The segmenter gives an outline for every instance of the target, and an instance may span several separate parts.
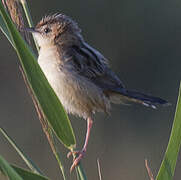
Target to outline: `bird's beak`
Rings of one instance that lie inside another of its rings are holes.
[[[26,28],[26,31],[32,33],[37,33],[38,31],[34,29],[36,28],[32,27],[30,28]]]

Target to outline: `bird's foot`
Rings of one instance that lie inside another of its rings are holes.
[[[79,163],[84,156],[86,151],[87,150],[82,149],[81,151],[71,151],[67,154],[67,158],[68,158],[72,155],[76,155],[76,157],[73,161],[73,163],[70,169],[70,172],[72,172],[72,171]]]

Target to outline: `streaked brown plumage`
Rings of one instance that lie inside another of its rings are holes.
[[[72,165],[72,169],[78,164],[86,150],[91,127],[92,125],[92,115],[97,111],[101,111],[109,113],[111,103],[123,103],[134,102],[154,108],[156,104],[168,104],[165,100],[134,91],[126,89],[120,80],[110,68],[107,59],[100,53],[85,42],[81,34],[81,31],[75,22],[67,16],[62,14],[54,14],[56,15],[47,16],[40,21],[35,28],[31,30],[33,33],[40,47],[38,61],[49,82],[56,93],[67,112],[70,113],[75,114],[86,119],[88,123],[86,139],[83,149],[79,153],[79,155]]]

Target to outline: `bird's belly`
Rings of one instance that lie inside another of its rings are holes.
[[[47,79],[48,80],[65,109],[68,113],[72,113],[80,116],[86,118],[92,115],[93,112],[98,111],[105,111],[107,112],[109,108],[109,102],[100,89],[95,85],[84,78],[70,72],[62,71],[61,70],[57,64],[52,62],[53,61],[49,61],[45,63],[44,61],[39,61],[40,66],[42,69]]]

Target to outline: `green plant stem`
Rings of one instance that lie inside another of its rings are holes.
[[[81,164],[81,162],[79,162],[79,163],[75,168],[77,176],[77,179],[80,180],[87,180],[87,178],[83,168]],[[73,159],[77,158],[76,157],[76,156],[73,152],[72,155],[73,155]],[[71,149],[72,152],[75,150],[73,149]]]
[[[30,11],[28,7],[28,5],[26,1],[27,0],[20,0],[21,3],[24,11],[25,13],[25,15],[29,25],[29,27],[34,27],[33,21],[31,16]],[[33,35],[33,39],[37,50],[39,53],[39,47],[36,40],[34,36]]]
[[[53,145],[52,150],[57,161],[60,169],[62,173],[62,175],[64,179],[65,180],[66,180],[65,172],[64,169],[63,165],[61,161],[60,153],[58,151],[56,147],[56,142],[55,144],[54,138],[55,138],[53,133],[50,127],[48,130],[51,140],[52,145],[52,147]]]
[[[80,180],[87,180],[87,178],[83,168],[81,164],[81,162],[76,168],[77,174],[77,178]]]

